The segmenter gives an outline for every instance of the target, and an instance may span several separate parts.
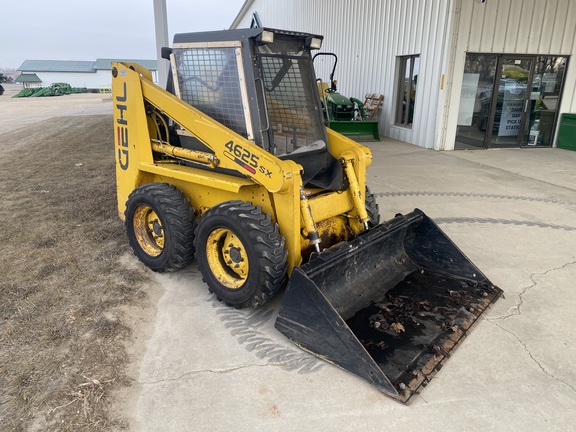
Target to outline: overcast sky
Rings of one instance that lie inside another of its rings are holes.
[[[2,0],[0,8],[0,67],[18,68],[26,59],[43,60],[77,60],[92,61],[98,58],[156,59],[153,0]],[[229,27],[245,0],[166,0],[167,5],[169,37],[171,42],[174,33],[225,29]]]

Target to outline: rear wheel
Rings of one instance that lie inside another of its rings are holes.
[[[136,256],[147,266],[154,271],[163,272],[176,270],[186,266],[194,257],[193,238],[193,230],[194,212],[188,201],[178,189],[171,185],[156,183],[150,183],[134,190],[130,195],[126,204],[125,219],[125,227],[130,244]]]
[[[196,258],[204,281],[219,300],[223,300],[227,304],[238,308],[253,307],[267,302],[279,291],[286,279],[287,261],[287,253],[284,247],[284,238],[279,232],[277,224],[273,223],[269,214],[263,213],[260,207],[253,206],[250,202],[230,201],[212,207],[201,218],[195,232]]]
[[[367,185],[365,191],[365,205],[369,218],[369,225],[372,227],[377,226],[380,222],[380,218],[379,207],[374,196],[370,191]]]

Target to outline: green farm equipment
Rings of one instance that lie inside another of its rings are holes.
[[[81,88],[71,87],[70,84],[64,83],[53,83],[48,87],[26,88],[21,91],[12,97],[14,98],[33,97],[42,97],[57,96],[88,92],[87,88]]]
[[[337,91],[337,81],[333,79],[338,59],[335,53],[320,52],[313,56],[313,61],[320,56],[334,57],[334,62],[330,76],[330,84],[324,82],[318,78],[318,88],[324,113],[324,117],[328,127],[344,135],[355,139],[367,136],[379,140],[379,136],[378,121],[373,119],[376,116],[379,103],[383,97],[377,94],[378,103],[373,111],[368,114],[365,108],[365,104],[358,99],[351,97],[349,98],[344,96]]]

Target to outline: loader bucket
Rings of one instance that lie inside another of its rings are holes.
[[[502,293],[456,246],[429,217],[416,208],[411,214],[397,217],[363,233],[350,242],[339,244],[318,255],[307,264],[294,269],[284,296],[275,326],[282,333],[300,347],[327,361],[362,377],[375,385],[383,393],[404,403],[417,393],[418,389],[426,384],[466,336],[468,331],[490,304],[496,301]]]

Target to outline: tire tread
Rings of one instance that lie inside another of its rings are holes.
[[[211,270],[202,264],[203,260],[199,254],[204,245],[196,244],[196,258],[199,263],[204,282],[209,286],[209,291],[215,293],[219,301],[223,301],[229,306],[240,308],[256,307],[269,301],[281,288],[286,280],[287,252],[284,247],[285,240],[279,231],[278,225],[272,222],[270,215],[263,212],[260,206],[255,206],[249,202],[239,201],[228,201],[212,207],[204,214],[196,227],[195,236],[197,241],[201,240],[199,235],[203,223],[214,217],[223,217],[235,221],[250,238],[256,252],[260,283],[254,290],[249,299],[239,303],[232,303],[227,299],[217,294],[218,288],[210,286],[210,275]]]
[[[190,207],[188,199],[173,185],[162,183],[149,183],[134,190],[129,196],[126,207],[126,220],[125,225],[130,244],[136,256],[145,264],[154,271],[162,273],[181,269],[190,263],[194,256],[194,210]],[[167,250],[161,255],[162,259],[157,260],[147,256],[140,248],[130,226],[131,220],[129,213],[132,207],[136,208],[141,202],[152,207],[163,220],[164,232],[168,232],[171,237],[169,250]]]

